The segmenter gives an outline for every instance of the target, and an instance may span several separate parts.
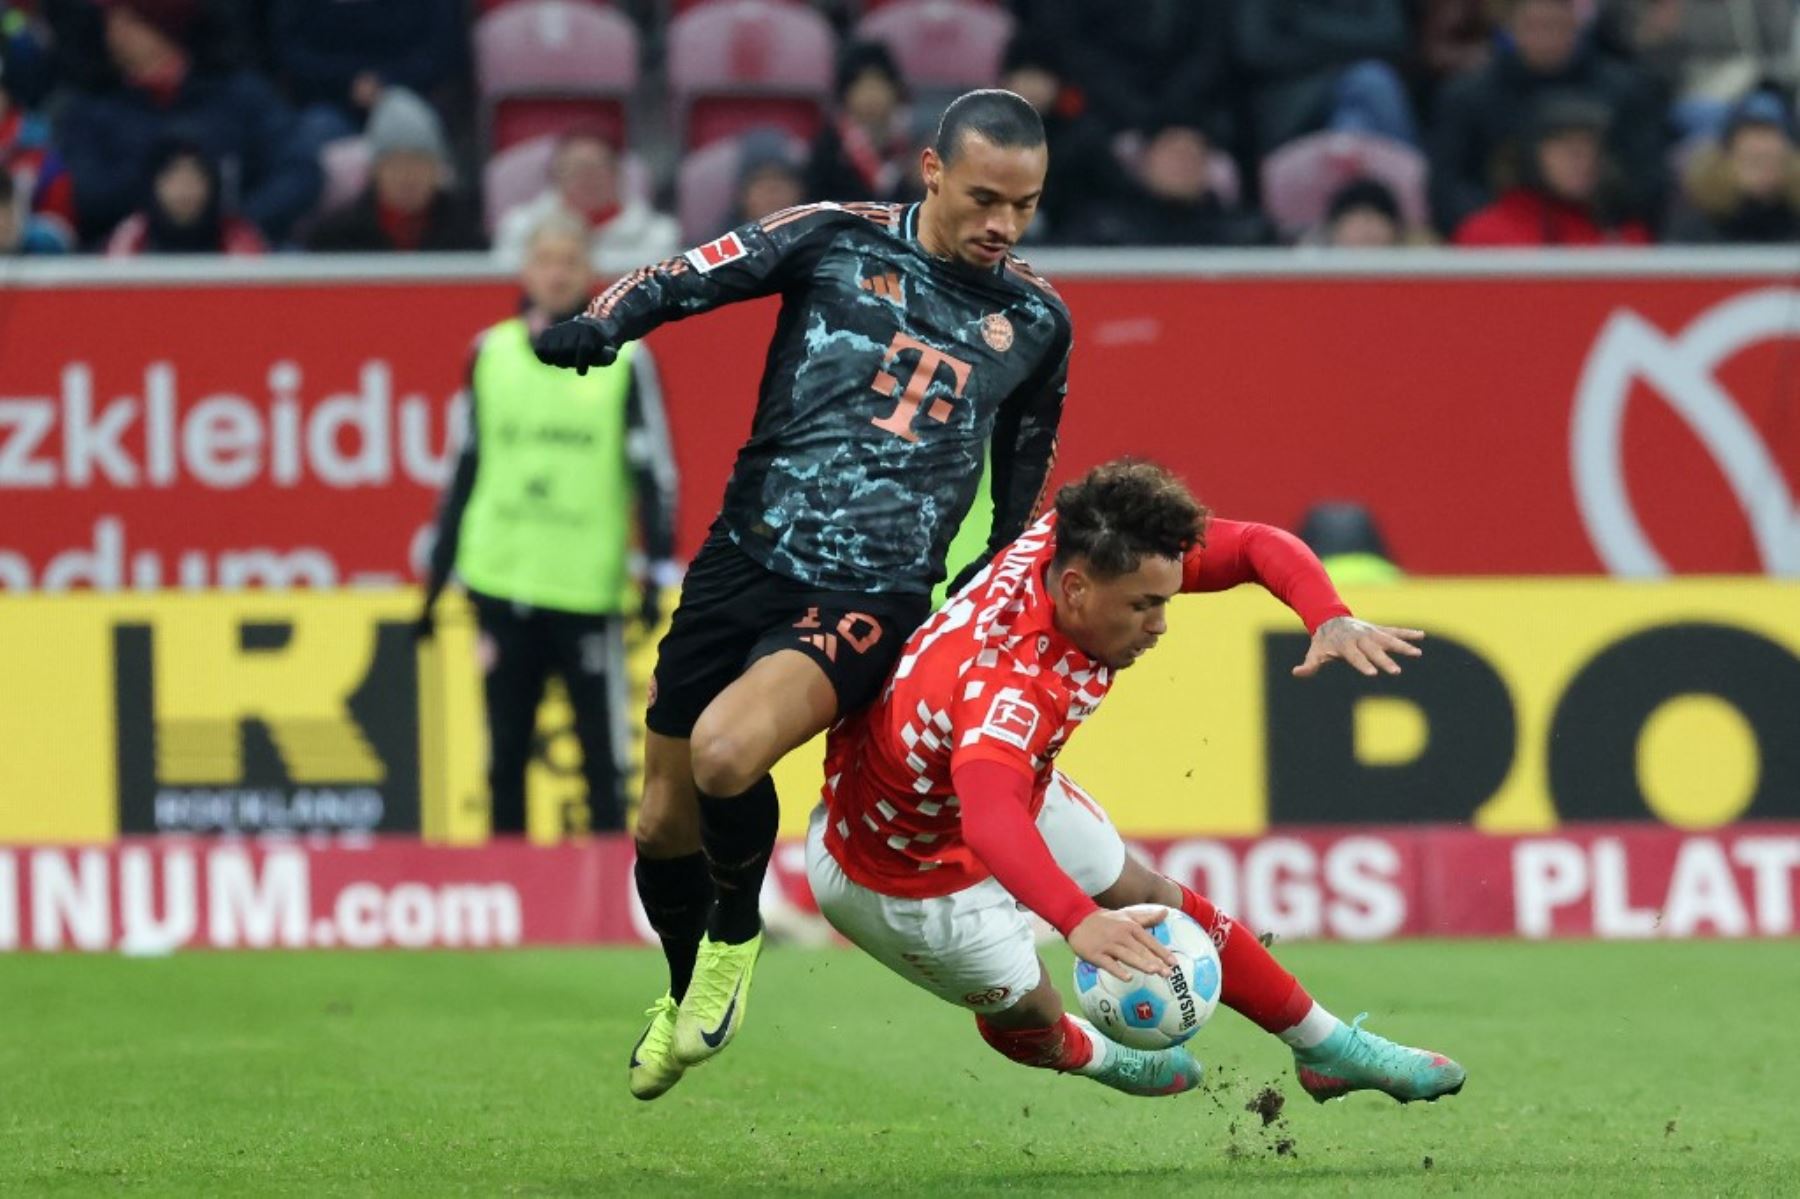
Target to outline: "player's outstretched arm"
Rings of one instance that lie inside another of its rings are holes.
[[[1415,643],[1424,639],[1425,633],[1421,630],[1371,624],[1348,615],[1330,619],[1315,630],[1305,660],[1291,671],[1295,677],[1311,677],[1330,661],[1343,660],[1363,675],[1373,677],[1379,673],[1398,674],[1402,669],[1393,656],[1420,657],[1423,651]]]
[[[834,205],[809,205],[773,214],[667,260],[637,269],[616,281],[595,299],[584,314],[547,329],[535,343],[540,361],[585,372],[587,367],[609,365],[623,343],[640,339],[661,324],[706,312],[723,305],[775,294],[808,274],[837,228],[847,221],[861,220]]]
[[[1058,930],[1082,959],[1123,979],[1131,977],[1126,967],[1166,975],[1173,955],[1145,930],[1156,918],[1103,910],[1058,866],[1030,814],[1031,778],[1023,769],[985,757],[955,765],[952,777],[961,809],[963,838],[971,851],[1011,895]]]

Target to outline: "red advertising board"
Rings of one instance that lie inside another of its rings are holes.
[[[191,948],[492,948],[518,945],[636,943],[653,940],[634,899],[631,843],[621,836],[550,848],[509,842],[456,850],[390,837],[361,843],[143,838],[92,848],[0,848],[0,950],[159,952]],[[1670,938],[1792,935],[1800,924],[1800,824],[1743,824],[1702,834],[1655,826],[1580,826],[1532,837],[1496,837],[1453,826],[1287,831],[1258,839],[1188,839],[1142,843],[1136,848],[1157,869],[1201,891],[1257,929],[1287,939],[1379,940],[1407,936]],[[763,905],[773,927],[818,925],[805,880],[803,846],[790,842],[779,847]]]
[[[1123,452],[1152,455],[1180,469],[1217,511],[1291,524],[1317,499],[1354,498],[1373,507],[1402,565],[1424,575],[1800,571],[1800,543],[1791,536],[1794,480],[1800,478],[1800,284],[1749,264],[1657,274],[1658,258],[1616,259],[1613,269],[1548,269],[1543,260],[1427,255],[1402,274],[1303,274],[1285,257],[1234,273],[1146,277],[1075,270],[1058,278],[1078,328],[1059,476]],[[9,289],[0,333],[0,495],[0,587],[310,584],[410,577],[445,469],[448,414],[474,333],[513,311],[512,287],[498,277],[252,277],[237,271],[231,281],[35,284]],[[670,325],[654,334],[683,475],[682,545],[698,546],[751,415],[773,300]]]

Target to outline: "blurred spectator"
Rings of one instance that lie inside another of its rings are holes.
[[[315,144],[359,133],[385,87],[397,85],[440,102],[454,88],[465,65],[466,24],[463,0],[270,0],[271,44],[277,67],[294,102],[301,107],[306,134]]]
[[[904,81],[888,48],[877,42],[853,42],[846,46],[837,65],[835,110],[816,136],[809,153],[806,181],[808,198],[817,201],[911,201],[923,195],[917,158],[920,149],[913,137]]]
[[[1603,0],[1601,18],[1613,42],[1627,52],[1655,84],[1660,102],[1667,109],[1678,133],[1718,135],[1734,103],[1762,83],[1793,84],[1800,69],[1795,42],[1796,0]]]
[[[1055,47],[1061,58],[1061,74],[1079,109],[1092,115],[1110,135],[1180,121],[1204,130],[1220,147],[1234,144],[1229,0],[1013,0],[1020,24],[1039,44]]]
[[[1700,243],[1767,244],[1800,242],[1800,153],[1778,104],[1764,93],[1758,95],[1769,103],[1747,102],[1730,119],[1720,144],[1702,151],[1689,168],[1684,196],[1670,220],[1669,241]]]
[[[255,223],[270,240],[282,240],[293,223],[316,203],[322,182],[317,160],[299,136],[293,114],[265,81],[247,71],[213,68],[191,55],[185,39],[199,16],[199,0],[97,0],[103,11],[106,53],[118,79],[100,89],[76,93],[63,111],[56,133],[71,175],[81,235],[90,240],[104,237],[123,219],[149,202],[145,184],[149,152],[171,130],[184,130],[200,141],[227,181],[224,203]]]
[[[1404,85],[1392,64],[1411,57],[1413,41],[1404,0],[1237,0],[1233,24],[1237,59],[1250,74],[1254,143],[1260,157],[1298,136],[1324,128],[1376,134],[1417,145],[1418,129]]]
[[[1298,536],[1319,558],[1333,582],[1339,586],[1396,582],[1405,575],[1391,557],[1384,538],[1371,512],[1361,503],[1339,500],[1316,503],[1305,512]]]
[[[590,831],[623,829],[625,813],[622,779],[628,753],[624,627],[634,618],[653,631],[661,622],[661,591],[679,577],[672,561],[677,479],[653,359],[643,343],[627,344],[615,363],[578,374],[538,363],[531,342],[545,327],[583,312],[593,288],[587,228],[569,213],[551,213],[526,236],[522,312],[482,333],[469,367],[467,433],[442,502],[417,633],[431,636],[435,603],[454,571],[473,601],[481,631],[493,832],[512,835],[526,831],[525,783],[537,712],[550,672],[562,676],[569,696],[587,784]],[[629,564],[634,544],[650,561],[648,576],[634,598]]]
[[[804,162],[785,132],[765,129],[752,131],[739,138],[739,163],[729,224],[732,228],[801,204],[805,199]]]
[[[1520,146],[1516,185],[1503,192],[1495,202],[1471,215],[1456,231],[1453,241],[1460,246],[1590,246],[1606,244],[1649,244],[1649,230],[1639,221],[1618,219],[1618,205],[1609,199],[1608,164],[1602,139],[1609,122],[1605,108],[1582,97],[1545,97],[1536,107],[1533,130]]]
[[[390,86],[375,105],[366,132],[372,163],[370,184],[352,205],[322,218],[307,238],[307,248],[316,251],[449,251],[486,249],[486,243],[478,224],[452,185],[448,148],[441,124],[432,108],[408,89]]]
[[[35,35],[16,10],[0,11],[0,174],[7,176],[11,239],[7,252],[50,253],[73,248],[75,206],[68,174],[52,145],[49,124],[27,106],[42,94],[42,74],[48,60]]]
[[[1441,229],[1449,232],[1492,199],[1497,156],[1525,135],[1536,98],[1548,93],[1578,93],[1606,106],[1611,116],[1606,141],[1624,173],[1628,201],[1637,213],[1653,212],[1661,187],[1663,164],[1662,120],[1642,79],[1630,69],[1600,57],[1582,38],[1573,0],[1509,0],[1504,35],[1489,65],[1449,82],[1440,94],[1429,147],[1433,214]]]
[[[122,222],[106,244],[108,256],[173,253],[261,254],[268,248],[254,225],[223,210],[218,169],[197,141],[178,136],[168,138],[151,152],[149,206]]]
[[[1064,78],[1062,49],[1035,34],[1020,33],[1007,48],[999,85],[1021,96],[1040,114],[1052,167],[1036,219],[1028,231],[1028,240],[1061,241],[1067,231],[1078,228],[1085,207],[1126,190],[1126,181],[1105,127],[1086,110],[1086,97]]]
[[[1423,0],[1419,6],[1418,57],[1428,79],[1433,85],[1449,77],[1478,69],[1488,62],[1492,51],[1495,26],[1493,0]]]
[[[1398,246],[1406,239],[1406,232],[1399,203],[1393,192],[1384,184],[1374,179],[1360,178],[1347,183],[1332,195],[1318,240],[1331,247],[1344,248],[1373,248]]]
[[[0,171],[0,256],[55,254],[65,252],[69,247],[66,237],[44,218],[30,212],[19,194],[13,175]]]
[[[624,186],[619,149],[598,129],[583,126],[562,134],[550,161],[548,187],[536,197],[503,213],[498,222],[494,248],[496,256],[515,269],[524,263],[525,246],[532,230],[550,213],[561,212],[576,218],[589,229],[591,261],[596,272],[612,276],[673,255],[680,247],[678,222],[629,192]]]
[[[1133,183],[1124,194],[1088,207],[1069,237],[1079,244],[1126,246],[1225,246],[1262,244],[1271,240],[1269,227],[1259,214],[1227,202],[1216,189],[1212,157],[1216,152],[1199,129],[1175,123],[1153,131],[1137,161]]]

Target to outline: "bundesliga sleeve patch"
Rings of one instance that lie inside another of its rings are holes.
[[[726,264],[746,257],[748,252],[737,233],[728,233],[713,241],[686,251],[684,256],[697,272],[704,274]]]
[[[1027,753],[1031,752],[1033,739],[1040,720],[1040,710],[1024,699],[1020,691],[1007,687],[997,694],[977,735],[1009,744]]]

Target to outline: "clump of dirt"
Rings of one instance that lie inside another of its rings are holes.
[[[1245,1105],[1245,1110],[1259,1115],[1265,1128],[1276,1120],[1280,1116],[1285,1104],[1285,1097],[1272,1086],[1266,1086]]]
[[[1434,1167],[1434,1159],[1428,1155],[1422,1159],[1422,1168],[1429,1170]]]
[[[1277,1156],[1295,1156],[1295,1141],[1290,1137],[1282,1137],[1275,1141],[1274,1149]]]

